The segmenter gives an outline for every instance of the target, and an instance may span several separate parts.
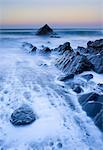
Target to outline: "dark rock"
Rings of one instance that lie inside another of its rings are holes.
[[[66,51],[70,52],[73,51],[71,47],[69,42],[68,42],[64,43],[64,44],[59,46],[59,47],[54,49],[54,51],[57,51],[61,53],[59,54],[62,54]]]
[[[99,83],[98,86],[98,87],[103,93],[103,84]]]
[[[61,149],[63,147],[62,143],[59,142],[57,145],[57,147]]]
[[[93,70],[98,73],[103,73],[103,55],[98,54],[96,55],[92,55],[88,56],[89,61],[91,62],[93,66]]]
[[[103,133],[103,109],[101,109],[101,110],[96,116],[94,119],[94,121],[95,125],[99,127],[99,128]]]
[[[103,119],[102,121],[103,117],[103,95],[98,94],[93,92],[85,94],[83,94],[83,95],[78,98],[80,99],[78,99],[80,104],[81,104],[84,111],[86,111],[87,115],[93,119],[95,124],[103,131],[103,125],[102,127],[103,123]]]
[[[37,35],[44,35],[53,34],[53,31],[47,24],[45,25],[38,30],[36,34]]]
[[[77,49],[81,54],[84,54],[89,52],[87,48],[82,47],[78,46]]]
[[[89,101],[97,101],[100,95],[96,93],[92,92],[89,93],[85,94],[84,94],[80,96],[78,100],[79,100],[79,103],[83,106],[84,105]]]
[[[93,78],[93,75],[91,74],[85,74],[87,75],[82,75],[82,77],[88,81]]]
[[[73,91],[79,94],[80,93],[83,91],[81,87],[79,86],[75,86],[73,89]]]
[[[10,122],[14,125],[17,126],[30,124],[36,120],[36,116],[31,108],[27,105],[24,105],[14,111],[11,116]]]
[[[87,57],[83,55],[79,55],[73,54],[74,55],[64,56],[61,60],[61,56],[60,59],[57,60],[56,66],[61,70],[67,74],[74,74],[74,75],[82,73],[82,72],[92,70],[92,64],[88,61]]]
[[[61,81],[66,81],[70,79],[73,79],[74,78],[74,74],[68,74],[70,75],[61,76],[57,79]]]
[[[37,47],[34,46],[31,51],[32,52],[36,52],[37,48]]]
[[[22,45],[23,48],[29,52],[36,52],[37,48],[30,43],[24,42]]]
[[[96,50],[101,50],[99,51],[103,50],[103,39],[99,39],[101,40],[91,41],[90,40],[87,44],[87,48],[92,48]]]
[[[90,104],[89,102],[83,106],[83,110],[86,111],[87,115],[91,117],[92,118],[93,118],[100,112],[102,108],[102,104],[100,103],[91,102]]]
[[[51,49],[47,47],[46,47],[42,49],[44,50],[43,51],[47,52],[51,52]]]

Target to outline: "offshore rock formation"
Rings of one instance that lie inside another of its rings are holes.
[[[36,34],[37,35],[44,35],[53,34],[53,30],[46,24],[38,30]]]

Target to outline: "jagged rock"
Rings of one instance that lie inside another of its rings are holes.
[[[46,24],[38,30],[36,34],[37,35],[44,35],[53,34],[53,30]]]
[[[24,42],[22,45],[23,48],[29,52],[36,52],[37,48],[30,43]]]
[[[67,51],[68,52],[73,52],[73,51],[70,45],[70,42],[68,42],[64,43],[64,44],[59,46],[59,47],[54,49],[54,51],[58,51],[61,55],[62,54]]]
[[[82,77],[88,81],[93,78],[93,75],[91,74],[85,74],[87,75],[82,75]]]
[[[61,81],[66,81],[70,79],[73,79],[74,78],[74,74],[70,74],[62,76],[61,76],[57,79]]]
[[[13,125],[17,126],[30,124],[36,120],[36,116],[31,108],[27,105],[24,105],[20,107],[13,112],[11,116],[10,121]]]
[[[101,40],[91,41],[90,40],[87,44],[87,48],[90,49],[88,48],[93,48],[94,50],[98,50],[99,51],[103,50],[103,39],[99,39]]]
[[[78,46],[77,49],[81,54],[85,54],[89,52],[90,51],[86,48]]]
[[[56,65],[57,67],[67,74],[75,74],[73,75],[79,74],[85,71],[88,71],[92,69],[92,65],[88,60],[86,56],[82,55],[78,55],[74,53],[73,55],[68,55],[61,58],[61,57],[57,60]]]
[[[93,66],[93,70],[98,73],[103,73],[103,55],[98,54],[96,55],[90,55],[88,58],[90,62],[91,62]]]

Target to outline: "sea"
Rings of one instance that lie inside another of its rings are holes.
[[[103,150],[103,135],[99,129],[95,126],[93,121],[86,114],[82,109],[78,101],[78,95],[70,89],[68,84],[58,80],[58,77],[63,74],[59,69],[55,67],[55,59],[57,58],[57,54],[54,53],[49,56],[39,54],[31,53],[27,50],[22,47],[23,43],[30,43],[35,46],[40,50],[44,47],[49,47],[51,50],[66,42],[70,42],[72,48],[75,49],[79,46],[87,47],[87,41],[92,41],[103,38],[103,30],[95,29],[53,29],[56,34],[54,37],[46,36],[36,36],[37,29],[0,29],[0,150],[98,150]],[[25,104],[29,106],[34,112],[36,116],[36,121],[29,125],[23,126],[14,126],[10,121],[11,116],[14,111],[20,107]],[[87,93],[93,90],[97,85],[99,83],[103,84],[103,75],[100,75],[94,72],[89,72],[93,74],[93,79],[88,83],[82,80],[79,74],[75,79],[75,81],[84,82],[84,93]]]

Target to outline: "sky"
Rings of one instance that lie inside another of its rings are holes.
[[[102,27],[103,23],[103,10],[102,12],[103,4],[103,0],[0,0],[0,26],[23,26],[27,27],[31,26],[35,27],[39,25],[42,25],[46,23],[56,27]]]

